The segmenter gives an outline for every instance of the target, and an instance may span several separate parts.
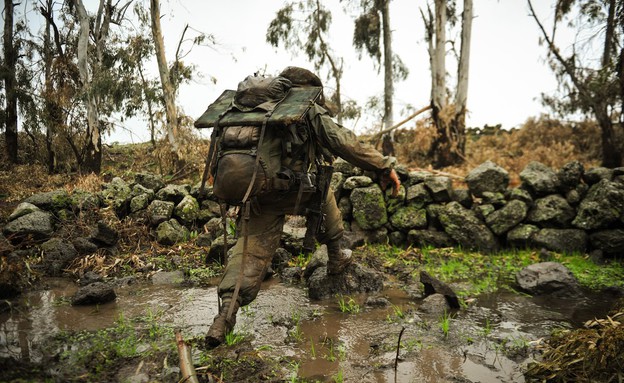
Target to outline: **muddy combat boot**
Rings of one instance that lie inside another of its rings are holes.
[[[236,322],[236,313],[239,307],[239,303],[236,301],[233,302],[234,306],[231,317],[228,321],[227,316],[231,300],[224,300],[222,303],[219,314],[214,319],[214,321],[209,330],[205,338],[206,346],[213,348],[225,342],[225,335],[233,330]]]
[[[341,249],[339,241],[332,241],[327,244],[328,256],[327,273],[330,275],[334,275],[341,274],[352,262],[352,253],[350,249]]]

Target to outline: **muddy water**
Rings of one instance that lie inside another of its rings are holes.
[[[586,320],[605,314],[609,302],[590,296],[572,301],[529,297],[505,292],[479,297],[466,308],[454,314],[447,337],[440,328],[440,316],[428,316],[418,311],[420,300],[411,298],[399,288],[388,288],[379,294],[391,302],[391,306],[369,307],[364,305],[365,295],[353,296],[362,311],[348,314],[340,311],[337,299],[310,302],[301,287],[282,284],[275,279],[265,283],[256,301],[239,313],[236,331],[251,335],[253,344],[268,357],[292,357],[297,363],[290,367],[292,373],[309,380],[330,381],[339,376],[348,382],[524,382],[522,371],[531,359],[532,346],[556,328],[577,327]],[[25,294],[10,312],[0,315],[0,358],[9,356],[34,361],[42,359],[37,347],[47,337],[61,331],[99,329],[113,326],[120,317],[133,318],[148,315],[158,315],[160,323],[182,329],[185,337],[200,336],[206,332],[217,309],[216,288],[181,287],[174,284],[155,285],[147,283],[118,288],[116,301],[95,307],[75,307],[68,304],[68,299],[77,289],[73,282],[61,279],[50,279],[48,289]],[[397,343],[402,330],[401,346],[397,360]]]

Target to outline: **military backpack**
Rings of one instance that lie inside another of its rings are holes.
[[[308,169],[315,157],[315,146],[311,130],[305,117],[309,109],[322,93],[322,87],[297,87],[284,77],[269,77],[249,76],[239,84],[236,91],[226,90],[213,102],[195,123],[196,127],[200,129],[212,127],[211,147],[208,155],[202,188],[209,174],[213,179],[213,194],[220,200],[230,205],[242,205],[250,199],[275,191],[289,191],[301,186],[302,182],[310,184]]]

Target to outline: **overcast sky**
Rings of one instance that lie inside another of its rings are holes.
[[[197,66],[200,76],[191,84],[182,85],[179,95],[179,102],[185,113],[195,118],[199,117],[208,105],[225,89],[236,89],[237,83],[245,77],[259,70],[276,75],[286,66],[293,65],[314,69],[303,57],[295,57],[281,49],[275,49],[266,42],[266,30],[275,13],[287,2],[282,0],[165,0],[160,2],[167,58],[171,61],[185,24],[197,30],[214,35],[217,45],[213,47],[195,47],[184,60]],[[540,103],[540,93],[550,93],[556,89],[555,77],[545,62],[546,48],[538,44],[539,32],[536,23],[529,15],[528,7],[525,0],[474,0],[474,13],[468,99],[468,125],[475,127],[502,124],[505,129],[519,126],[528,118],[546,112]],[[392,0],[390,5],[394,52],[399,55],[410,71],[408,79],[395,85],[395,122],[410,113],[404,109],[408,105],[418,110],[429,103],[430,81],[429,60],[420,11],[427,2],[414,0]],[[373,60],[365,56],[359,61],[352,45],[353,29],[353,16],[343,12],[345,1],[323,0],[332,11],[332,30],[330,43],[335,52],[345,58],[342,86],[342,99],[353,99],[363,106],[369,97],[383,94],[383,72],[377,73]],[[105,141],[136,142],[145,141],[149,138],[145,122],[132,126],[133,134],[119,130],[110,137],[105,137]],[[549,24],[552,19],[552,1],[534,0],[534,5],[541,19]],[[375,117],[360,119],[355,127],[352,121],[345,122],[346,126],[360,133],[380,121]],[[447,70],[454,75],[456,68],[449,58]],[[333,88],[333,82],[325,80],[326,87]],[[93,8],[96,4],[86,1],[87,7]],[[152,73],[157,76],[155,65]]]
[[[519,126],[529,117],[539,115],[545,111],[540,103],[540,93],[556,90],[556,80],[545,62],[545,47],[538,44],[539,32],[536,23],[529,15],[528,7],[525,0],[474,0],[474,13],[468,101],[468,125],[479,127],[501,123],[506,128]],[[206,78],[180,89],[180,102],[187,114],[199,117],[207,105],[226,88],[235,89],[238,81],[260,69],[266,68],[266,73],[275,74],[289,64],[312,68],[303,57],[295,58],[290,54],[272,47],[265,42],[266,29],[276,13],[286,2],[245,0],[229,1],[191,1],[171,0],[162,3],[163,27],[167,34],[166,42],[168,57],[172,54],[183,27],[186,23],[215,37],[218,45],[213,49],[203,47],[195,48],[186,60],[196,64]],[[426,2],[411,0],[392,0],[391,5],[391,23],[393,31],[393,48],[411,71],[407,80],[396,84],[395,107],[395,121],[399,121],[406,104],[418,109],[429,103],[430,83],[429,61],[420,10]],[[343,99],[356,99],[362,106],[369,97],[382,94],[383,89],[383,74],[376,71],[372,60],[366,56],[359,61],[352,46],[353,18],[343,12],[343,5],[334,0],[325,2],[333,11],[331,47],[345,58],[345,71],[342,87]],[[551,21],[553,12],[549,1],[537,0],[534,5],[542,20]],[[374,124],[373,118],[360,120],[357,127],[348,121],[345,125],[360,132]],[[217,79],[216,85],[209,81],[209,75]],[[333,87],[332,81],[325,81],[327,87]],[[455,65],[446,69],[454,74]]]

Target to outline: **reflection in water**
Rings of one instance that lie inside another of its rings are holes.
[[[96,330],[114,326],[120,316],[129,319],[152,314],[159,314],[161,321],[186,330],[190,336],[206,331],[216,310],[216,288],[182,288],[169,285],[153,285],[149,284],[133,285],[116,289],[118,297],[116,301],[96,306],[73,306],[69,304],[69,299],[78,288],[71,281],[60,279],[49,280],[50,290],[30,292],[22,296],[11,311],[0,315],[0,357],[10,357],[37,362],[41,360],[42,356],[34,345],[41,344],[48,337],[63,331]]]
[[[341,374],[346,382],[438,382],[463,380],[485,382],[523,382],[524,378],[516,363],[505,356],[494,345],[513,338],[526,341],[547,335],[554,326],[575,325],[605,312],[608,305],[592,295],[574,302],[522,296],[505,292],[479,297],[476,304],[458,313],[451,333],[459,342],[454,343],[442,338],[435,318],[421,318],[416,314],[419,301],[410,298],[400,289],[387,289],[382,293],[394,306],[382,307],[364,307],[365,294],[352,296],[364,310],[356,314],[341,313],[336,299],[310,303],[302,286],[283,285],[274,279],[264,285],[256,301],[248,308],[241,310],[235,331],[252,334],[255,347],[270,344],[276,358],[291,357],[298,362],[298,376],[311,380],[329,381]],[[37,362],[43,357],[37,346],[50,336],[63,331],[96,330],[114,326],[120,315],[127,319],[157,314],[160,323],[182,329],[186,336],[200,336],[206,332],[217,310],[217,288],[199,288],[168,285],[139,284],[115,289],[119,298],[114,302],[98,306],[74,307],[67,302],[77,288],[72,282],[61,279],[48,281],[51,289],[24,294],[9,313],[0,314],[0,357],[9,357]],[[396,372],[394,368],[398,337],[402,326],[406,326]],[[487,324],[492,325],[488,343],[474,335]],[[286,335],[297,325],[299,338],[294,340]],[[306,316],[301,320],[296,319],[303,311],[319,313]],[[396,312],[401,312],[404,317],[398,321]],[[474,341],[466,342],[466,337],[472,337]]]

